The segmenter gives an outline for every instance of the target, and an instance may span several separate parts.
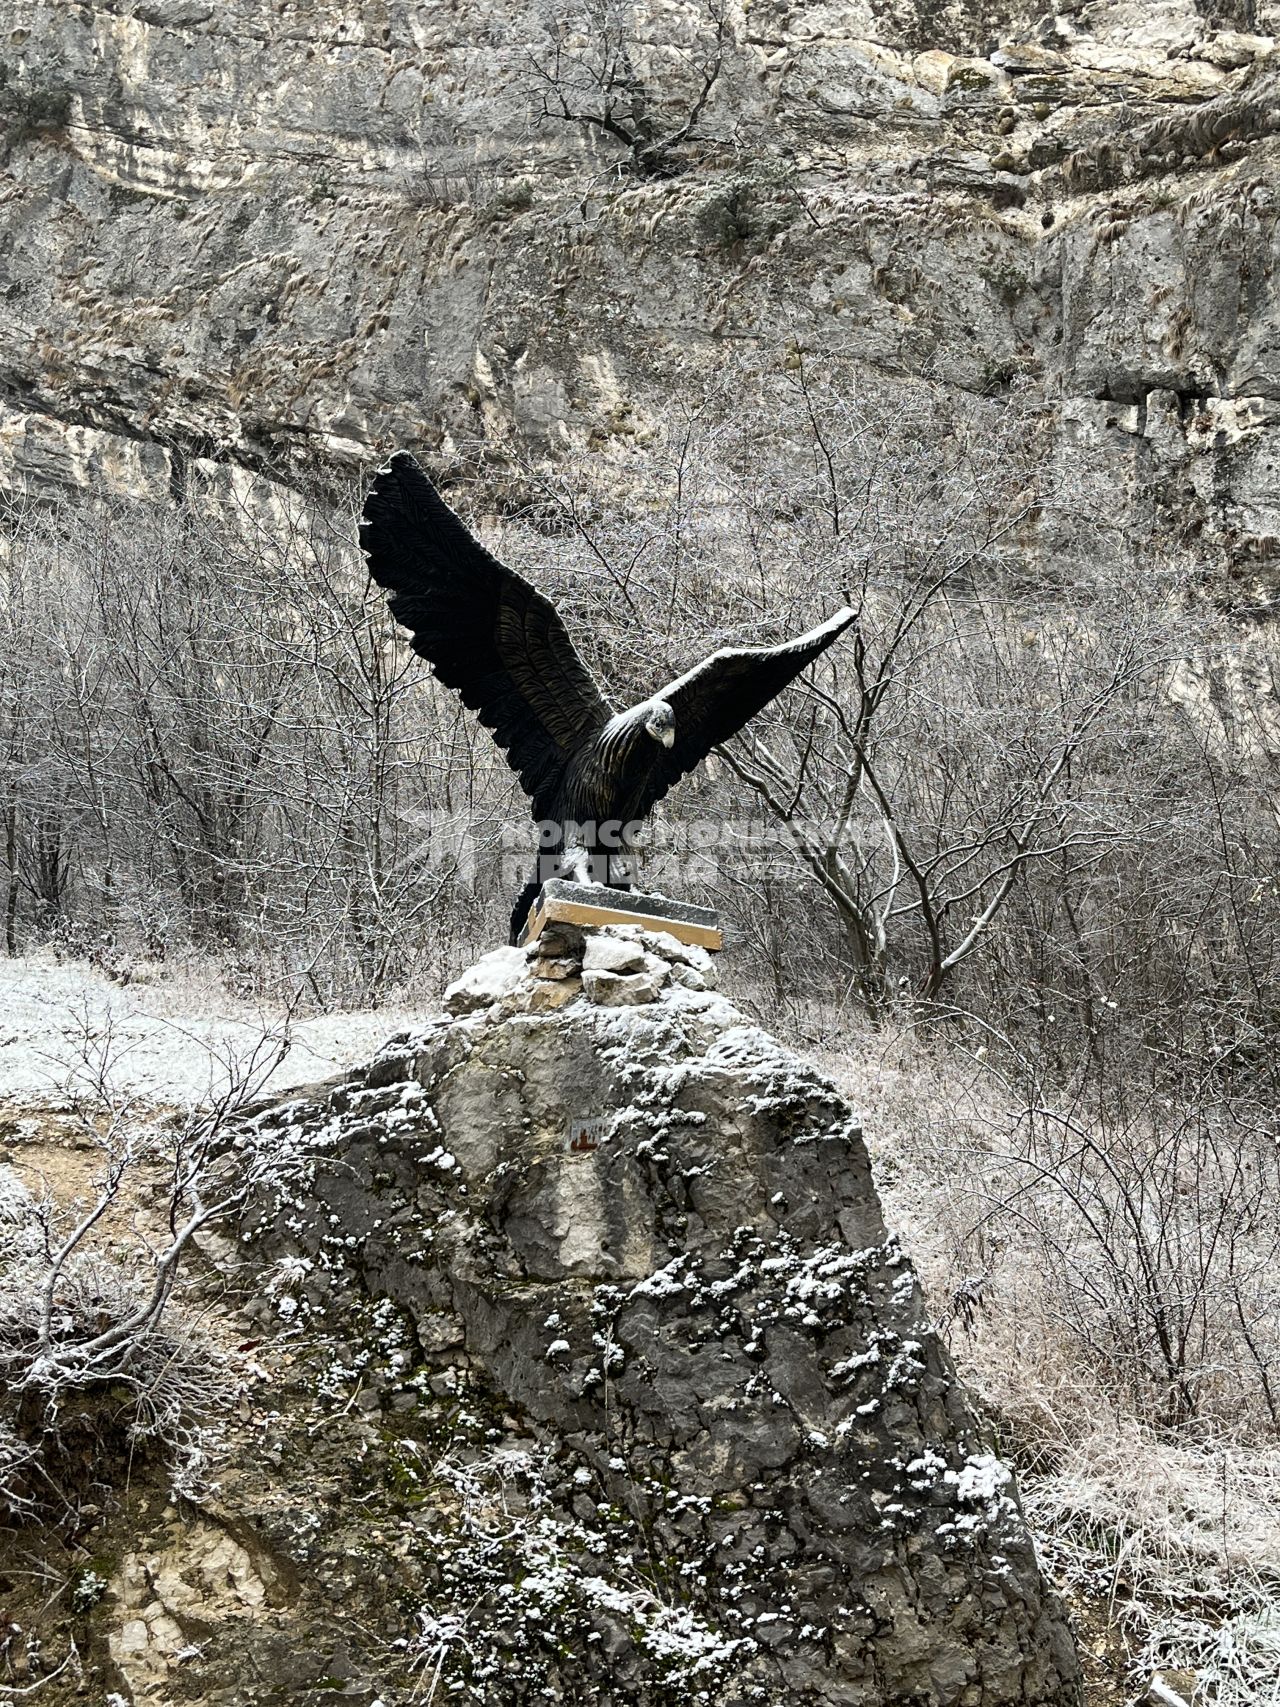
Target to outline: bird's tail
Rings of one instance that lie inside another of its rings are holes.
[[[511,916],[510,935],[509,941],[513,946],[518,944],[519,936],[527,921],[533,904],[541,888],[541,883],[535,876],[520,892]]]

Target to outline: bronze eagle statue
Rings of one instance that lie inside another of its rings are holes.
[[[552,859],[557,873],[591,881],[588,874],[630,843],[639,820],[713,748],[731,738],[853,622],[857,613],[847,607],[813,630],[781,646],[722,649],[629,710],[617,711],[584,665],[551,601],[487,551],[446,503],[411,454],[401,451],[376,475],[365,502],[359,537],[373,579],[390,593],[389,611],[411,634],[413,647],[491,731],[529,798],[543,837],[539,879],[523,889],[512,916],[511,941],[516,941]]]

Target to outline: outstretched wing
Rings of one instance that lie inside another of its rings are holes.
[[[399,451],[375,478],[364,507],[359,536],[373,578],[391,593],[389,606],[394,618],[411,632],[413,648],[430,662],[438,679],[455,691],[493,733],[534,806],[535,816],[553,816],[558,783],[567,759],[602,728],[613,713],[548,599],[485,550],[443,500],[411,454]]]
[[[856,620],[856,612],[846,606],[829,620],[796,639],[772,648],[733,648],[718,651],[654,696],[672,705],[675,721],[675,740],[670,750],[660,750],[652,794],[642,809],[646,811],[716,746],[731,738]]]

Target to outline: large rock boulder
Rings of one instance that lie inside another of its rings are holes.
[[[361,1295],[412,1324],[417,1343],[391,1359],[405,1385],[391,1403],[453,1418],[449,1446],[414,1458],[430,1551],[417,1655],[433,1674],[489,1702],[588,1699],[608,1703],[973,1704],[1077,1703],[1079,1670],[1060,1604],[1042,1581],[1014,1488],[925,1318],[913,1268],[883,1223],[858,1122],[830,1083],[709,989],[706,956],[633,933],[624,953],[593,947],[594,978],[577,979],[583,940],[556,938],[520,978],[472,976],[466,992],[497,991],[489,1006],[433,1021],[339,1083],[256,1116],[305,1155],[308,1178],[255,1205],[245,1229],[261,1260],[302,1278],[287,1306],[297,1324],[322,1333]],[[624,1004],[604,978],[637,981]],[[554,1012],[541,1008],[547,990],[565,992]]]

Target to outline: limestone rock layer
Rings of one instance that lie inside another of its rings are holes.
[[[1280,530],[1274,475],[1280,385],[1275,285],[1278,7],[1269,0],[1173,0],[1033,7],[1014,0],[861,0],[853,6],[727,8],[722,70],[693,137],[656,177],[628,176],[620,147],[587,127],[539,119],[558,19],[567,49],[590,57],[590,11],[505,0],[458,9],[406,0],[86,3],[10,0],[0,51],[0,129],[7,170],[0,202],[0,481],[9,486],[102,486],[165,498],[198,474],[235,483],[255,470],[355,467],[404,442],[446,459],[479,439],[530,454],[625,459],[659,429],[671,398],[700,399],[730,362],[805,349],[814,373],[853,364],[892,385],[916,378],[998,399],[1023,378],[1055,400],[1065,468],[1084,450],[1106,463],[1118,506],[1138,524],[1153,503],[1222,565],[1245,563],[1264,600],[1272,596]],[[661,127],[688,113],[687,69],[706,45],[708,7],[622,7],[636,74]]]

